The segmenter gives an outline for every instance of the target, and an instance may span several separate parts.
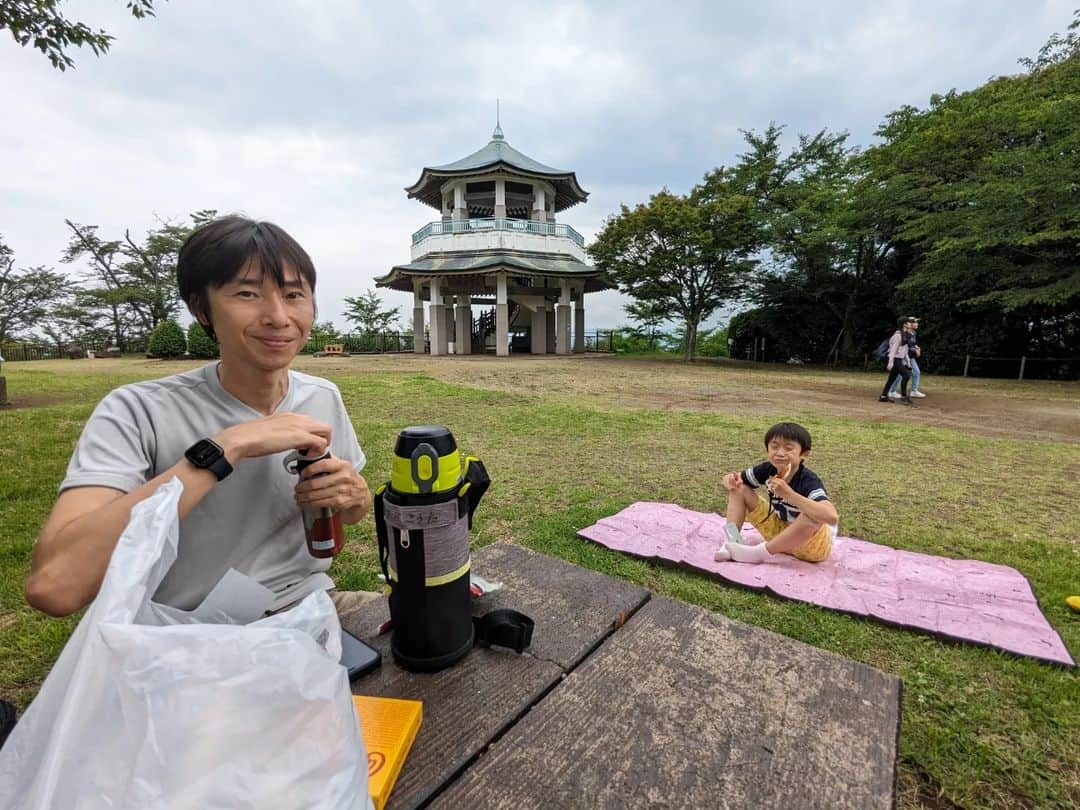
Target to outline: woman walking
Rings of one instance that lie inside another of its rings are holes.
[[[909,394],[910,398],[925,398],[925,394],[921,389],[921,372],[918,361],[921,356],[921,351],[917,339],[917,334],[920,324],[920,319],[914,316],[909,316],[908,320],[914,324],[905,334],[908,346],[908,358],[911,375]],[[889,399],[900,399],[899,386],[900,378],[897,377],[888,393]]]
[[[911,377],[911,373],[909,357],[908,333],[912,331],[915,326],[914,320],[906,316],[898,319],[897,329],[889,341],[887,360],[887,367],[889,375],[879,398],[880,402],[891,402],[888,393],[890,388],[896,380],[900,378],[901,395],[900,402],[908,407],[912,404],[908,394],[908,387]]]

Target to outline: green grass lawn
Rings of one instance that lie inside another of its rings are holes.
[[[1074,807],[1080,804],[1080,681],[1076,672],[987,649],[955,643],[728,586],[697,574],[650,564],[599,548],[576,537],[576,530],[637,500],[671,501],[700,511],[723,508],[717,474],[760,459],[762,433],[775,420],[795,417],[811,430],[815,443],[811,465],[823,478],[841,515],[843,533],[912,550],[1012,565],[1028,577],[1047,616],[1075,656],[1080,654],[1080,617],[1064,605],[1066,595],[1080,593],[1080,524],[1071,503],[1080,473],[1080,444],[988,438],[911,421],[882,419],[868,396],[867,418],[804,407],[796,398],[773,397],[762,404],[706,412],[623,404],[573,384],[582,373],[647,392],[658,377],[622,360],[504,364],[494,360],[458,363],[438,372],[432,362],[371,361],[325,366],[341,390],[370,463],[366,472],[372,484],[388,478],[394,436],[406,424],[442,423],[451,427],[461,448],[484,459],[494,482],[477,515],[474,544],[512,541],[870,664],[903,679],[899,804],[905,807]],[[48,619],[27,608],[21,591],[34,537],[50,507],[76,438],[98,399],[114,386],[195,365],[120,361],[55,361],[5,365],[10,395],[32,404],[0,414],[0,697],[27,705],[77,621]],[[354,541],[331,571],[343,589],[377,587],[373,525],[350,528]],[[695,380],[753,391],[778,386],[791,370],[718,366],[694,367]],[[1068,404],[1080,397],[1080,386],[982,381],[971,384],[982,396],[1045,397]],[[881,380],[807,371],[817,387],[835,380],[872,390]],[[656,366],[678,376],[685,367],[674,361]],[[497,387],[482,381],[501,375],[512,381]]]

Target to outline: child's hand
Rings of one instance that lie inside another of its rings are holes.
[[[728,492],[734,492],[740,490],[744,485],[742,481],[740,473],[736,472],[731,472],[722,478],[723,485]]]
[[[776,495],[781,498],[786,498],[794,494],[794,491],[788,482],[779,474],[768,479],[766,483],[766,487],[771,493]]]

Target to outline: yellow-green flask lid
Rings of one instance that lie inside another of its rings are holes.
[[[402,493],[419,493],[426,494],[446,491],[458,487],[461,475],[461,461],[454,438],[449,429],[443,426],[413,426],[400,431],[396,443],[392,464],[391,485],[395,491]]]

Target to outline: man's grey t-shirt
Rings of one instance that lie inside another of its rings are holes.
[[[153,598],[158,602],[189,611],[198,605],[230,567],[252,577],[275,592],[274,609],[289,604],[314,591],[334,587],[326,572],[332,560],[312,558],[307,549],[300,510],[293,497],[298,478],[283,468],[285,452],[238,461],[234,472],[216,485],[180,524],[178,557]],[[223,429],[264,416],[225,391],[219,380],[216,363],[166,378],[122,386],[106,396],[93,412],[76,446],[60,490],[83,486],[103,486],[129,492],[176,464],[190,446],[203,437],[212,438]],[[330,450],[334,456],[349,460],[359,472],[366,462],[336,385],[326,380],[289,370],[289,390],[274,413],[294,412],[306,415],[331,426]]]

